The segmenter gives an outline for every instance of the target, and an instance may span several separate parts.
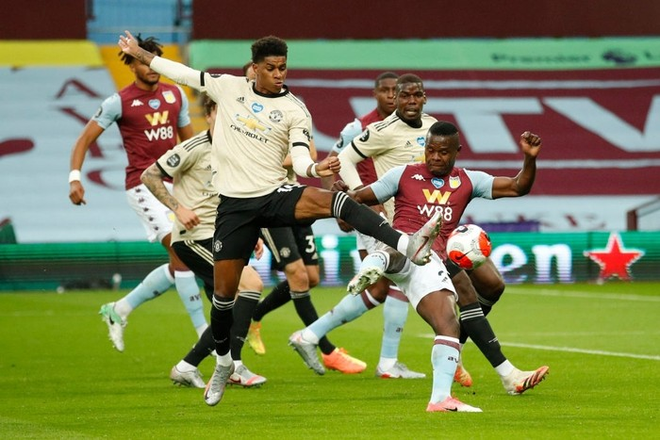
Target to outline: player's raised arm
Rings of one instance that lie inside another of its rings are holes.
[[[203,72],[191,68],[183,64],[157,56],[139,47],[137,40],[127,29],[124,36],[120,34],[118,44],[122,52],[135,58],[145,64],[149,66],[155,71],[182,85],[186,85],[194,88],[198,90],[202,89],[202,78]]]
[[[508,177],[495,177],[493,182],[492,195],[493,199],[504,197],[519,197],[529,193],[533,185],[536,174],[536,159],[540,151],[543,142],[539,136],[527,131],[520,136],[520,145],[522,150],[525,155],[522,168],[516,176],[512,178]]]

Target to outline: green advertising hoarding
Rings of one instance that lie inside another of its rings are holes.
[[[508,283],[556,283],[660,280],[660,232],[597,232],[547,233],[532,232],[528,233],[492,233],[493,251],[491,257]],[[50,290],[84,288],[134,287],[153,268],[167,261],[167,256],[160,245],[143,242],[109,242],[101,243],[0,244],[0,291],[39,289]],[[359,264],[354,237],[327,235],[317,239],[321,271],[321,283],[326,286],[347,284]],[[267,257],[252,263],[264,279],[266,285],[276,284],[281,275],[271,269],[271,260]]]

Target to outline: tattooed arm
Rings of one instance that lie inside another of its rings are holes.
[[[155,163],[154,163],[143,172],[141,176],[141,180],[145,185],[158,200],[166,206],[171,209],[176,216],[178,220],[188,231],[200,223],[200,219],[195,212],[184,206],[167,190],[162,180],[164,175]]]

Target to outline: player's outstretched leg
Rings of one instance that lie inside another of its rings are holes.
[[[442,212],[438,211],[422,228],[410,236],[405,255],[414,263],[418,265],[426,265],[430,260],[432,245],[440,231],[442,224]]]

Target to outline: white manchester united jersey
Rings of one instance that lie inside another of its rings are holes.
[[[270,193],[287,182],[287,173],[282,164],[291,147],[297,145],[309,146],[312,126],[311,117],[304,104],[285,88],[280,95],[265,95],[255,91],[253,87],[254,82],[248,82],[246,78],[229,75],[214,76],[205,72],[201,90],[207,93],[217,103],[218,113],[212,151],[213,168],[217,171],[215,185],[221,195],[240,198],[259,197]]]
[[[364,158],[372,157],[377,176],[379,180],[386,172],[395,167],[424,161],[426,135],[431,125],[437,121],[434,117],[423,113],[421,119],[422,125],[418,128],[412,127],[398,117],[395,112],[382,121],[369,124],[363,133],[352,140],[351,147]],[[393,208],[393,201],[389,200],[384,206],[387,212],[388,221],[392,222]]]

